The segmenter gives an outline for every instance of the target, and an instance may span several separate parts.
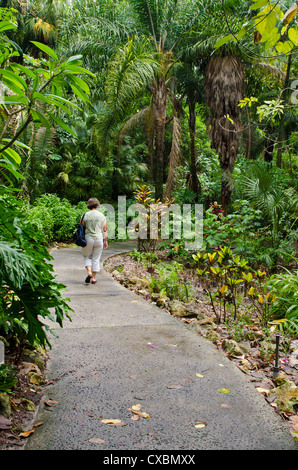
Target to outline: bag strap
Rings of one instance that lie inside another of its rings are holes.
[[[85,213],[84,213],[81,218],[80,223],[82,223],[85,215]]]

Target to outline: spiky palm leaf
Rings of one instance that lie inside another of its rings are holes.
[[[265,164],[255,166],[252,175],[243,177],[245,194],[255,207],[259,208],[266,216],[275,220],[279,219],[286,209],[288,210],[295,207],[295,201],[297,204],[297,192],[292,188],[284,189],[280,182],[278,182],[276,175],[272,169]]]

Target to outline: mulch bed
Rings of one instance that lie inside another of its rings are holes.
[[[46,356],[32,349],[25,350],[19,359],[17,364],[15,364],[15,350],[6,348],[5,363],[11,365],[16,373],[15,377],[17,382],[12,391],[8,394],[10,405],[10,414],[6,416],[0,415],[0,450],[23,450],[28,436],[34,432],[33,423],[41,400],[43,395],[43,389],[46,384],[45,374],[46,360]],[[36,384],[36,376],[41,383]]]

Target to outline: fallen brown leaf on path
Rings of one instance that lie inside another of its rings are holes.
[[[258,392],[268,394],[270,391],[271,390],[260,387],[256,387],[256,389]]]
[[[139,404],[135,404],[137,405],[133,405],[132,408],[133,411],[140,411],[141,409],[141,405]]]
[[[149,418],[151,416],[147,413],[142,411],[136,411],[131,408],[128,409],[133,412],[135,414],[141,417],[145,418]]]
[[[118,419],[102,419],[101,422],[110,426],[125,426],[125,424],[122,420]]]
[[[26,431],[19,434],[19,437],[23,437],[25,438],[29,437],[33,432],[34,434],[34,430],[29,430],[31,431]]]
[[[179,389],[183,388],[183,385],[179,384],[170,384],[166,386],[166,388],[173,389]]]
[[[53,400],[48,400],[44,402],[44,405],[51,407],[52,405],[57,404],[58,404],[58,402]]]
[[[199,422],[195,422],[195,428],[199,429],[203,428],[208,424],[204,421],[197,421]]]
[[[96,444],[100,444],[101,445],[105,443],[105,441],[99,438],[92,438],[88,440],[88,442]]]
[[[38,373],[41,374],[41,372],[37,365],[33,363],[23,362],[22,361],[20,372],[21,375],[25,375],[29,372],[33,370]]]
[[[141,411],[141,406],[140,404],[136,404],[129,408],[129,411],[131,411],[136,415],[139,417],[141,417],[145,418],[145,419],[150,417],[151,416],[147,413],[143,411]]]
[[[141,417],[137,414],[133,414],[135,415],[131,416],[131,420],[134,421],[138,421],[140,418]]]

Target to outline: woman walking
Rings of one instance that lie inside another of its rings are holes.
[[[85,227],[85,237],[88,244],[81,250],[85,260],[85,267],[87,271],[87,276],[84,283],[96,284],[96,275],[100,270],[100,261],[103,249],[107,249],[108,245],[107,236],[107,225],[105,216],[98,210],[100,203],[96,198],[90,198],[87,203],[88,212],[86,212],[83,220],[83,224]]]

